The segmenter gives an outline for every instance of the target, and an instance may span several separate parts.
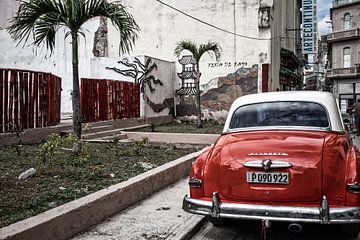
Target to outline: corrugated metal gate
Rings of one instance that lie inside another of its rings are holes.
[[[128,118],[138,118],[140,115],[140,85],[135,83],[103,79],[89,79],[81,78],[81,102],[82,122],[90,122],[104,120]]]
[[[27,70],[9,69],[4,69],[0,68],[0,132],[7,132],[12,131],[14,126],[21,129],[43,127],[55,125],[60,122],[61,86],[61,78],[49,73],[31,71]]]

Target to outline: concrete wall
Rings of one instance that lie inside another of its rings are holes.
[[[258,40],[271,38],[270,27],[259,27],[259,6],[272,6],[272,0],[250,0],[246,1],[226,0],[201,0],[197,1],[187,0],[180,1],[172,0],[166,1],[166,3],[200,20],[224,30],[219,30],[195,20],[156,1],[151,2],[140,0],[122,0],[122,4],[132,6],[129,10],[134,16],[141,29],[138,40],[131,56],[147,55],[171,62],[176,62],[174,78],[178,78],[176,72],[181,72],[181,67],[174,55],[174,50],[178,41],[188,39],[198,43],[206,43],[210,40],[219,42],[223,49],[223,55],[220,63],[208,55],[204,55],[200,64],[200,70],[202,74],[201,83],[203,85],[214,79],[234,72],[242,67],[250,67],[257,64],[270,62],[270,40]],[[46,56],[45,48],[24,47],[16,46],[8,34],[4,29],[0,29],[0,67],[4,67],[37,70],[54,73],[62,78],[62,112],[71,112],[71,98],[70,94],[72,87],[71,44],[71,38],[65,39],[65,29],[60,29],[57,36],[55,50],[51,57]],[[99,27],[99,18],[91,20],[84,25],[86,40],[80,36],[79,49],[79,77],[92,77],[107,78],[111,75],[108,70],[98,69],[92,70],[96,65],[93,52],[94,36]],[[112,58],[122,58],[127,56],[119,55],[119,34],[109,21],[107,27],[108,44],[99,45],[106,47],[103,55]],[[17,6],[16,1],[8,0],[1,0],[1,6],[7,6],[0,8],[0,26],[8,25],[7,18],[13,15]],[[261,74],[259,74],[258,82],[261,87]],[[244,36],[249,36],[255,39],[244,38]],[[261,65],[257,70],[261,73]],[[169,98],[166,94],[162,99]],[[165,68],[165,75],[169,74]],[[177,81],[174,86],[179,86]]]
[[[19,4],[18,1],[8,0],[0,0],[0,7],[1,5],[0,12],[0,30],[1,30],[9,26],[9,22],[8,20],[13,16],[14,16],[17,10]]]
[[[154,56],[160,59],[176,62],[176,72],[181,72],[181,67],[174,55],[174,50],[178,41],[186,39],[191,40],[198,44],[206,43],[210,40],[219,42],[223,49],[223,54],[220,62],[216,63],[215,59],[206,54],[202,58],[200,63],[201,79],[201,85],[206,85],[209,81],[233,72],[242,67],[250,67],[255,64],[259,64],[260,60],[265,63],[270,63],[270,40],[259,40],[249,39],[219,30],[206,25],[168,7],[158,2],[154,1],[150,3],[142,0],[134,0],[132,1],[121,1],[125,4],[129,4],[132,8],[130,10],[133,14],[141,29],[140,36],[138,41],[134,49],[134,53]],[[230,0],[206,0],[199,1],[185,0],[181,1],[169,0],[166,3],[188,14],[208,23],[231,32],[241,35],[267,39],[270,38],[270,28],[258,28],[259,5],[259,0],[238,1]],[[118,45],[114,44],[109,47],[109,56],[116,56],[118,53]],[[109,39],[117,39],[118,35],[114,28],[109,25]],[[260,1],[263,6],[272,6],[272,0]],[[190,53],[184,52],[185,55]]]
[[[145,92],[143,97],[144,101],[144,110],[145,114],[144,117],[151,117],[169,115],[174,105],[174,95],[175,73],[175,63],[161,60],[155,58],[145,57],[145,62],[151,60],[151,64],[156,64],[157,68],[153,70],[153,77],[160,82],[156,84],[154,81],[151,84],[155,91],[151,91],[149,85],[146,85]]]
[[[138,82],[143,88],[140,101],[140,117],[153,117],[169,115],[170,111],[173,107],[174,97],[174,87],[175,63],[169,62],[146,56],[134,56],[130,57],[117,58],[101,57],[91,58],[90,63],[90,77],[99,79],[104,78],[108,79],[132,82]],[[153,69],[146,74],[145,74],[151,67]],[[129,70],[132,73],[129,75]]]
[[[71,49],[71,37],[64,38],[67,30],[63,28],[58,31],[56,38],[55,48],[53,53],[50,57],[50,52],[46,51],[46,47],[42,46],[38,48],[30,45],[31,41],[25,45],[21,44],[17,45],[3,27],[9,26],[9,18],[15,15],[19,2],[11,0],[0,0],[0,68],[12,68],[23,69],[46,72],[50,72],[62,78],[61,112],[71,112],[72,110],[71,100],[72,80],[72,64],[71,60],[72,56]],[[80,77],[91,77],[90,72],[90,59],[93,55],[92,51],[93,45],[94,33],[97,29],[99,24],[99,18],[94,18],[84,24],[84,33],[86,37],[86,42],[83,36],[79,37],[79,73]]]

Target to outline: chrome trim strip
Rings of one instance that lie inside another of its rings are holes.
[[[280,153],[272,152],[274,153],[270,152],[266,152],[262,153],[249,153],[248,156],[288,156],[288,154],[286,153]]]
[[[277,168],[287,168],[293,166],[289,162],[273,160],[271,160],[270,164],[265,164],[265,162],[263,162],[267,160],[257,160],[253,161],[250,161],[243,164],[243,166],[247,167],[258,168],[264,168],[265,166],[270,169]]]
[[[328,208],[329,222],[325,221],[321,214],[322,208],[321,206],[317,207],[303,207],[281,206],[246,204],[223,203],[219,202],[219,217],[239,219],[256,220],[268,219],[269,220],[291,222],[301,222],[325,224],[356,223],[360,223],[360,207],[332,208]],[[212,214],[212,202],[208,201],[195,199],[185,196],[183,200],[183,210],[190,213],[211,216]]]

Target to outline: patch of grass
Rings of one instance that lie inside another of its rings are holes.
[[[159,145],[155,146],[150,144],[145,141],[132,143],[120,143],[115,141],[112,143],[103,144],[89,143],[82,144],[82,151],[87,160],[78,164],[74,164],[65,160],[73,158],[74,153],[66,151],[56,150],[41,166],[41,171],[37,171],[36,175],[24,180],[19,180],[18,177],[22,172],[32,167],[36,168],[39,158],[41,159],[41,145],[25,145],[21,146],[20,157],[15,146],[0,149],[0,227],[6,226],[18,221],[38,214],[47,210],[84,196],[114,184],[124,181],[141,173],[147,170],[142,163],[155,167],[176,159],[187,154],[195,151],[195,149],[178,149],[171,145]]]
[[[206,134],[221,134],[223,130],[224,125],[205,123],[203,124],[203,128],[198,128],[196,123],[188,122],[179,123],[175,122],[170,123],[162,125],[153,125],[146,127],[135,129],[129,130],[131,131],[144,132],[160,132],[181,133],[187,133]]]

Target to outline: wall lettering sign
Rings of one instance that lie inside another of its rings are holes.
[[[247,66],[247,62],[232,62],[227,61],[223,62],[212,62],[208,63],[208,67],[210,68],[223,67],[242,67]]]

